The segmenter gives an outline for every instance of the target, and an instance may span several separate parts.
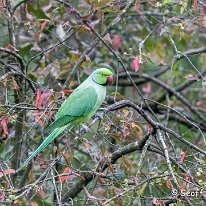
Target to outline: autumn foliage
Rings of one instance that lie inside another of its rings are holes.
[[[206,14],[206,3],[201,0],[166,0],[162,1],[146,0],[86,0],[54,0],[24,1],[8,0],[0,2],[0,146],[0,205],[30,205],[34,206],[61,205],[100,205],[104,206],[143,205],[206,205],[206,199],[206,104],[206,48],[205,44]],[[114,84],[109,88],[106,99],[98,113],[87,125],[90,129],[86,130],[85,127],[75,128],[71,131],[66,131],[49,145],[20,172],[16,173],[17,169],[48,135],[44,129],[54,121],[56,112],[62,103],[73,91],[95,69],[102,67],[110,68],[114,74]]]

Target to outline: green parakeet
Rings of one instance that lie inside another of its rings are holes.
[[[112,73],[109,69],[105,68],[101,68],[94,71],[82,84],[78,86],[68,98],[64,101],[62,105],[59,109],[55,117],[56,120],[49,126],[46,129],[46,131],[52,131],[51,133],[42,143],[29,157],[16,171],[17,172],[21,170],[25,165],[27,165],[30,160],[38,154],[52,141],[67,128],[71,128],[82,123],[88,122],[91,118],[96,112],[99,108],[104,100],[106,95],[106,86],[112,84]]]

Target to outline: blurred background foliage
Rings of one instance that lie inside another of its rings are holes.
[[[1,117],[0,140],[0,155],[1,171],[8,175],[0,176],[0,200],[3,204],[15,200],[14,205],[62,205],[58,202],[63,199],[76,183],[80,181],[85,171],[94,171],[101,159],[109,156],[114,152],[130,143],[139,142],[149,132],[150,126],[139,114],[132,109],[126,108],[112,112],[105,116],[103,120],[94,124],[91,131],[85,134],[71,146],[75,134],[68,132],[47,147],[32,163],[29,168],[17,175],[13,175],[13,171],[36,149],[44,137],[42,131],[47,125],[53,121],[56,110],[66,97],[95,69],[102,67],[110,68],[115,73],[115,81],[112,87],[108,88],[108,95],[103,106],[105,107],[119,100],[128,99],[141,106],[155,119],[177,133],[183,138],[200,148],[205,149],[204,135],[206,130],[205,117],[205,100],[206,46],[206,6],[203,0],[163,0],[159,1],[149,0],[73,0],[69,1],[27,0],[19,1],[13,0],[0,2],[0,47],[19,55],[25,63],[24,70],[20,69],[18,59],[6,52],[0,51],[0,75],[4,77],[9,71],[21,71],[34,86],[35,92],[21,75],[10,75],[5,78],[0,78],[0,113]],[[68,205],[172,205],[187,205],[185,199],[172,196],[171,191],[175,186],[169,173],[162,147],[154,136],[151,142],[152,148],[161,152],[147,150],[143,157],[141,151],[137,151],[124,155],[114,164],[109,165],[106,171],[92,180]],[[164,133],[167,148],[172,159],[172,169],[177,178],[181,189],[187,191],[194,191],[206,188],[205,177],[205,157],[181,142]],[[15,199],[40,177],[55,157],[63,151],[66,146],[70,148],[56,165],[54,170],[46,175],[30,193]],[[198,192],[199,195],[187,198],[195,205],[204,205],[206,197]],[[143,99],[136,90],[126,71],[130,73],[132,79],[144,97]],[[130,2],[131,6],[123,16],[119,16]],[[154,114],[144,105],[145,98],[148,103]],[[98,41],[97,33],[103,37],[102,41]],[[70,76],[77,66],[77,68],[71,79]],[[36,107],[41,108],[47,110],[36,110]],[[20,127],[21,135],[16,131]],[[97,38],[97,45],[92,44]],[[36,92],[39,88],[40,97]],[[183,102],[185,97],[188,105]],[[150,180],[153,175],[157,177]],[[122,60],[122,65],[117,56]],[[143,162],[139,163],[142,156]],[[119,22],[116,25],[114,19]]]

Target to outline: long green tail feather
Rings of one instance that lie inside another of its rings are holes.
[[[75,117],[67,115],[64,116],[56,120],[46,128],[43,132],[43,133],[47,133],[57,128],[63,127],[64,126],[69,124],[67,123],[70,123],[74,118],[75,120]]]
[[[57,136],[63,132],[66,127],[68,127],[68,125],[66,125],[60,128],[56,128],[42,143],[29,157],[16,171],[16,173],[20,171],[23,167],[27,165],[30,161],[31,160],[38,154],[47,146],[48,146],[48,144],[54,140]]]

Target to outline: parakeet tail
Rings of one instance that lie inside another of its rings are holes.
[[[38,154],[47,146],[48,146],[48,144],[54,140],[57,136],[63,132],[68,125],[66,125],[60,128],[56,128],[42,143],[29,157],[16,171],[16,173],[18,172],[25,166]]]

